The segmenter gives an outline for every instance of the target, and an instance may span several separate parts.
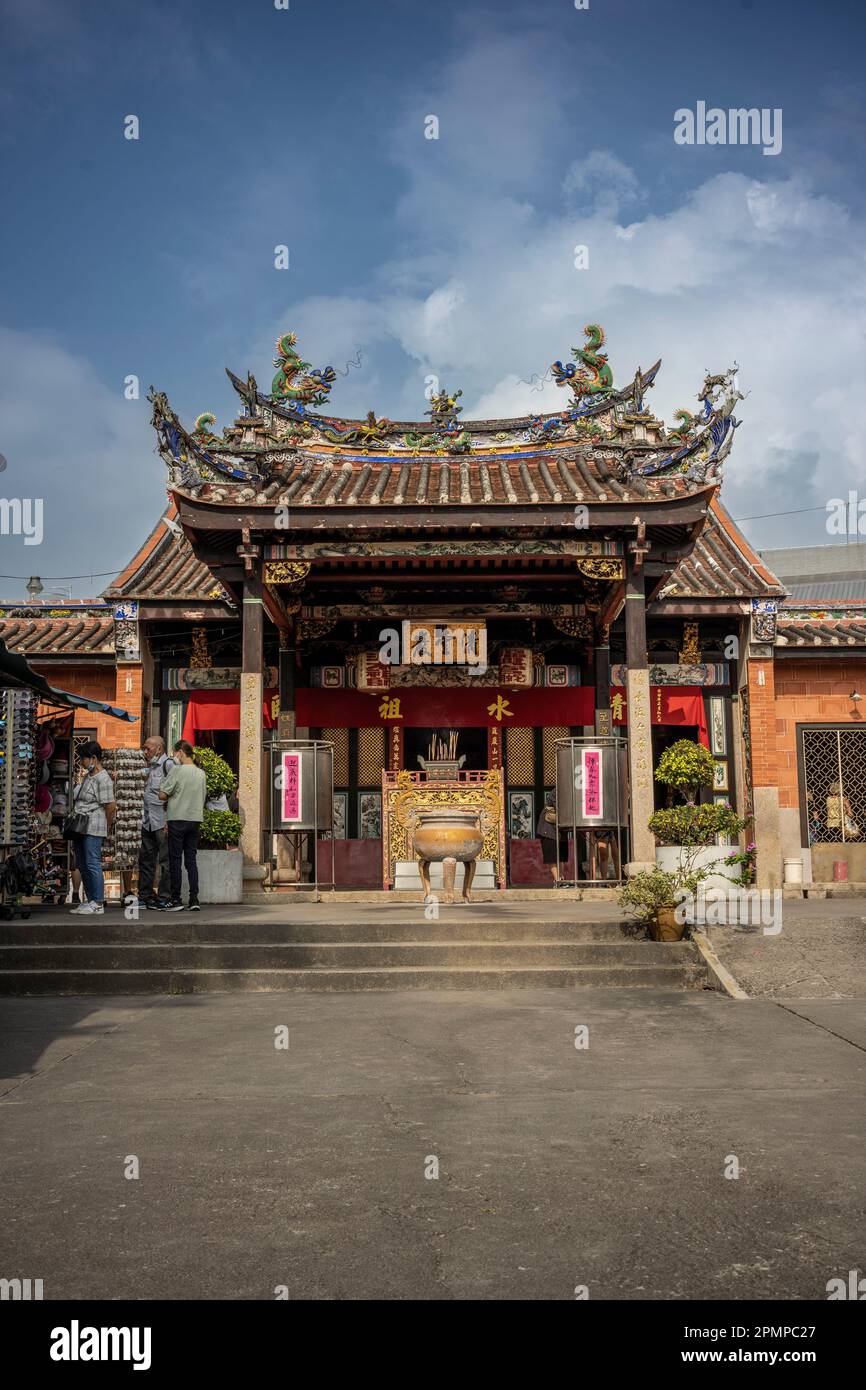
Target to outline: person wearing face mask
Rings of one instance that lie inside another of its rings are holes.
[[[80,755],[84,775],[73,791],[73,814],[87,817],[87,829],[83,835],[76,835],[73,841],[76,863],[84,885],[87,901],[71,909],[73,913],[83,915],[100,915],[104,913],[104,879],[102,867],[103,845],[116,816],[115,794],[112,779],[102,766],[102,749],[96,741],[90,741],[83,745]]]
[[[151,735],[143,745],[148,767],[148,776],[144,791],[142,833],[138,865],[138,904],[141,909],[162,909],[170,900],[170,880],[168,838],[165,805],[158,794],[166,778],[175,766],[175,761],[166,754],[164,741],[159,735]],[[154,889],[154,880],[158,867],[158,889]]]

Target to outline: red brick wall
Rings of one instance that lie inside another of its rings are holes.
[[[73,666],[65,667],[52,663],[33,663],[33,667],[57,688],[124,709],[141,718],[142,696],[142,671],[140,666],[116,668],[112,666]],[[95,729],[96,740],[105,748],[140,746],[143,737],[140,722],[132,724],[107,715],[78,709],[75,713],[75,728]],[[127,677],[130,677],[131,691],[126,691]]]
[[[821,661],[819,652],[814,657],[779,661],[775,668],[775,723],[780,800],[781,808],[796,808],[799,804],[797,767],[796,727],[797,723],[840,723],[863,724],[866,709],[858,716],[848,696],[856,688],[865,696],[860,705],[866,704],[866,660]]]
[[[762,660],[750,660],[748,664],[749,694],[749,710],[751,738],[752,782],[754,787],[777,786],[777,738],[775,701],[774,663],[772,659]],[[763,671],[764,685],[759,684],[759,675]]]

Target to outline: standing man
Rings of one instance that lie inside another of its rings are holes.
[[[168,836],[165,805],[158,795],[165,780],[175,766],[174,760],[166,755],[164,739],[157,735],[151,735],[143,745],[148,767],[148,776],[144,791],[142,835],[138,867],[139,871],[138,892],[139,907],[147,909],[165,908],[170,901]],[[153,888],[157,864],[159,869],[158,891]]]
[[[174,746],[176,765],[165,779],[158,793],[159,799],[166,804],[171,891],[171,900],[165,910],[175,912],[184,910],[181,897],[182,879],[182,860],[186,866],[189,884],[189,911],[199,911],[198,890],[197,849],[206,798],[206,777],[204,771],[193,763],[193,748],[187,741],[181,739]]]

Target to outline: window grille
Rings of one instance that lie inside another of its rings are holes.
[[[866,729],[843,727],[805,728],[801,730],[808,843],[843,843],[866,840]]]
[[[358,787],[381,786],[382,772],[385,765],[385,729],[381,726],[361,728],[358,731]]]
[[[506,757],[507,781],[509,786],[532,786],[535,780],[534,773],[534,749],[533,732],[532,728],[506,727]]]
[[[349,781],[349,730],[345,728],[323,728],[321,732],[322,741],[333,743],[334,749],[334,786],[347,786]]]

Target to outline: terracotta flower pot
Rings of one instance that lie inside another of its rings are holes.
[[[677,941],[683,938],[686,923],[677,921],[676,908],[672,907],[666,907],[657,909],[654,923],[650,926],[652,939],[662,941]]]

